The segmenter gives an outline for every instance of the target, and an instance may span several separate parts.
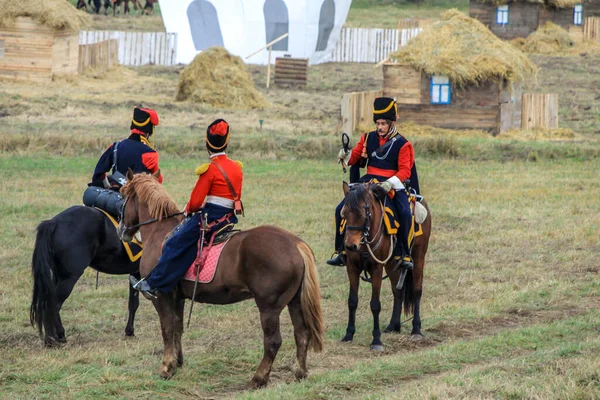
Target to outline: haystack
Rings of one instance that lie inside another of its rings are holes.
[[[568,32],[559,26],[551,22],[546,22],[546,24],[530,35],[524,40],[516,40],[511,43],[519,48],[523,51],[528,53],[551,54],[560,53],[575,47],[575,42]]]
[[[429,75],[442,74],[448,77],[454,85],[460,86],[504,79],[510,82],[520,82],[537,75],[537,67],[523,52],[508,43],[501,40],[496,36],[480,22],[463,14],[456,9],[452,9],[443,14],[441,21],[427,28],[406,46],[390,56],[390,61],[408,64],[414,68]]]
[[[228,51],[220,47],[213,47],[200,53],[181,73],[178,85],[176,101],[189,100],[195,102],[209,104],[215,107],[234,108],[263,108],[269,105],[260,92],[256,90],[246,66],[240,57],[231,55]]]
[[[71,3],[64,0],[0,0],[0,28],[7,28],[13,26],[17,17],[29,17],[41,24],[57,30],[77,31],[91,24],[91,17],[84,12],[76,9]]]

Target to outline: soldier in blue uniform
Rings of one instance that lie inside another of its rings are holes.
[[[131,133],[128,138],[111,144],[98,161],[88,188],[84,193],[83,201],[85,205],[99,207],[113,215],[118,215],[120,205],[122,200],[118,190],[124,184],[127,170],[131,169],[134,173],[153,173],[159,170],[159,153],[151,147],[149,139],[154,133],[155,127],[159,125],[159,117],[155,110],[135,106],[130,127]],[[162,184],[163,177],[161,173],[159,180]],[[106,175],[110,170],[112,175]]]
[[[412,218],[404,183],[409,179],[411,188],[420,193],[412,143],[396,130],[397,108],[395,101],[391,98],[381,97],[375,99],[373,109],[373,119],[377,129],[362,135],[357,145],[348,154],[343,148],[337,157],[352,167],[358,166],[367,168],[367,172],[358,182],[367,182],[372,179],[376,179],[381,182],[381,186],[388,191],[394,190],[395,194],[393,199],[398,219],[401,225],[398,230],[396,247],[394,251],[394,257],[399,267],[412,270],[413,266],[408,240],[408,236],[412,222]],[[326,263],[338,266],[344,265],[343,252],[343,236],[340,231],[341,219],[341,211],[344,200],[336,208],[336,224],[335,255]]]

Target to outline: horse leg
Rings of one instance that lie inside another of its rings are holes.
[[[349,312],[348,323],[345,336],[341,341],[344,342],[352,342],[354,334],[356,330],[355,323],[356,315],[356,311],[358,306],[359,298],[358,300],[359,280],[359,276],[360,272],[355,268],[349,265],[347,267],[347,272],[349,280],[350,285],[348,301],[348,308]]]
[[[182,349],[182,337],[184,329],[184,312],[185,298],[181,296],[179,290],[175,299],[175,325],[176,329],[175,338],[175,346],[177,357],[177,366],[180,367],[183,365],[184,361]]]
[[[163,294],[165,293],[159,293],[157,299],[153,300],[153,304],[159,315],[162,335],[163,339],[163,360],[162,365],[158,372],[164,379],[170,379],[175,373],[177,362],[176,352],[174,342],[174,337],[176,328],[175,323],[175,299],[173,293]]]
[[[260,313],[261,323],[264,336],[264,354],[262,360],[249,385],[252,388],[259,388],[267,385],[273,362],[281,345],[282,341],[280,330],[280,315],[282,308],[275,308],[271,305],[262,305],[257,301]]]
[[[393,306],[391,318],[389,324],[384,331],[386,333],[397,332],[397,333],[401,332],[401,318],[402,300],[403,290],[402,293],[398,292],[395,286],[396,282],[391,281],[392,287],[392,291],[394,299],[393,302]]]
[[[421,331],[420,304],[422,292],[424,261],[424,254],[423,257],[419,257],[417,263],[416,261],[412,276],[412,287],[407,288],[406,290],[412,290],[413,296],[413,328],[411,334],[413,340],[419,340],[423,338]]]
[[[62,279],[57,283],[56,290],[57,301],[56,306],[56,318],[54,322],[55,326],[56,337],[49,337],[47,333],[45,336],[45,346],[52,346],[57,343],[66,343],[65,331],[60,317],[60,313],[62,306],[71,293],[76,283],[84,272],[85,266],[70,275]],[[49,332],[47,328],[45,332]]]
[[[125,331],[126,336],[134,336],[134,320],[136,312],[139,306],[139,292],[129,285],[129,291],[128,310],[129,312],[128,319]],[[137,279],[141,279],[139,273],[135,273],[137,274],[133,274]]]
[[[379,351],[383,351],[383,345],[381,341],[381,333],[379,321],[379,315],[381,310],[380,295],[382,280],[382,266],[378,265],[372,277],[372,295],[370,303],[370,307],[373,317],[373,332],[372,330],[373,339],[369,349]]]
[[[288,305],[289,312],[294,328],[294,334],[297,350],[297,356],[298,368],[295,372],[296,379],[299,380],[306,378],[308,374],[307,371],[306,363],[309,341],[309,332],[304,317],[301,306],[301,289],[299,291]]]

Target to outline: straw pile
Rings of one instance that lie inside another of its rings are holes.
[[[389,57],[391,62],[407,63],[417,70],[424,71],[427,75],[440,74],[448,76],[453,84],[460,86],[479,83],[491,80],[505,79],[510,82],[519,82],[535,76],[537,72],[537,67],[525,54],[515,47],[497,37],[480,22],[461,13],[455,8],[444,13],[441,21],[427,28],[404,47]]]
[[[512,129],[501,133],[496,136],[496,138],[503,139],[512,139],[526,141],[571,141],[582,140],[582,137],[573,130],[566,128],[536,128],[527,130],[517,129]]]
[[[214,47],[201,52],[180,74],[176,98],[177,101],[188,100],[198,103],[203,103],[222,108],[263,108],[269,105],[260,92],[256,90],[246,66],[240,57],[232,55],[223,48],[219,47]]]
[[[41,24],[52,28],[58,30],[77,31],[91,24],[91,18],[85,12],[77,10],[70,2],[63,0],[0,0],[0,28],[9,27],[13,25],[17,17],[30,17]]]
[[[511,43],[519,48],[523,51],[529,53],[549,54],[562,53],[575,47],[575,42],[566,30],[551,22],[546,22],[546,24],[531,34],[524,40],[515,39]]]
[[[550,6],[558,8],[563,8],[572,7],[576,5],[583,3],[581,0],[521,0],[521,2],[525,2],[541,4],[545,4],[546,6]],[[478,0],[483,3],[487,3],[497,5],[505,5],[509,3],[519,2],[519,0]]]

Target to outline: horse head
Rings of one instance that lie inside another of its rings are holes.
[[[163,219],[179,212],[175,203],[158,181],[160,174],[160,169],[152,174],[143,173],[139,174],[134,174],[129,168],[126,175],[127,179],[127,183],[121,187],[120,192],[124,200],[121,210],[119,225],[117,229],[119,237],[124,241],[131,241],[141,226]]]
[[[343,186],[345,197],[345,203],[342,209],[342,218],[346,219],[346,232],[344,244],[346,250],[353,252],[357,252],[363,244],[368,243],[373,240],[380,230],[378,227],[382,219],[382,203],[386,195],[385,190],[378,185],[373,183],[358,183],[351,186],[344,181]]]

